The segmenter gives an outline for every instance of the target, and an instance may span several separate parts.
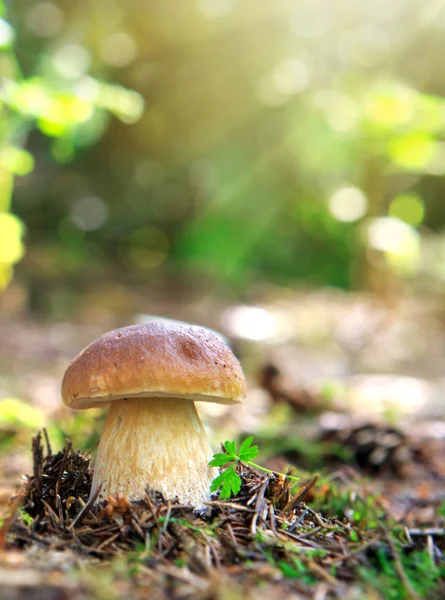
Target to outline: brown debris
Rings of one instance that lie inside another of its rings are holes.
[[[395,427],[371,422],[345,428],[324,430],[320,437],[320,441],[336,444],[347,451],[349,461],[363,471],[372,475],[386,475],[403,479],[411,479],[420,473],[424,478],[426,472],[433,475],[436,470],[434,465],[422,448],[419,442],[414,440],[408,435]],[[339,456],[330,458],[338,460]]]
[[[321,412],[326,409],[326,402],[321,396],[303,388],[292,386],[285,382],[281,372],[275,364],[271,363],[267,363],[262,368],[258,377],[258,382],[263,389],[268,392],[271,398],[274,403],[285,403],[292,407],[293,410],[298,413],[314,413]]]
[[[19,508],[23,503],[26,496],[29,490],[29,484],[24,484],[18,491],[16,495],[12,497],[10,505],[5,517],[0,528],[0,552],[4,549],[7,539],[7,535],[9,531],[13,526],[16,519],[17,512]]]

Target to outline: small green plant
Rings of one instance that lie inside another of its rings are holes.
[[[300,579],[304,584],[310,585],[316,583],[316,578],[312,574],[309,569],[301,559],[294,558],[292,562],[290,563],[283,560],[282,561],[278,561],[277,565],[284,577],[288,579]]]
[[[22,508],[20,508],[18,512],[20,517],[29,528],[32,524],[33,520],[31,516]]]
[[[360,495],[356,492],[350,489],[343,489],[330,482],[329,485],[329,494],[325,496],[320,494],[311,504],[312,508],[328,517],[346,518],[355,526],[366,526],[366,529],[376,529],[383,518],[385,513],[384,509],[378,501],[378,497],[373,495]],[[351,530],[351,536],[355,535]],[[325,483],[322,478],[321,483]]]
[[[261,470],[270,474],[274,474],[274,472],[257,464],[252,461],[259,453],[259,449],[257,445],[252,445],[253,440],[253,436],[249,436],[241,444],[238,451],[234,441],[226,441],[224,445],[225,452],[215,454],[209,465],[213,467],[220,467],[229,465],[219,476],[214,479],[211,485],[211,492],[215,492],[221,488],[220,499],[227,499],[238,494],[241,488],[241,479],[234,468],[240,463]],[[279,473],[275,473],[292,480],[296,483],[299,478]]]

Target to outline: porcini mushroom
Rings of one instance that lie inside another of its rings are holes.
[[[143,325],[128,326],[105,334],[95,340],[76,357],[67,368],[62,385],[62,396],[65,404],[74,409],[110,406],[99,444],[92,485],[91,496],[99,492],[98,499],[122,492],[130,499],[139,499],[134,485],[144,492],[147,485],[159,491],[167,498],[177,497],[180,501],[200,508],[209,498],[209,487],[217,472],[207,465],[213,452],[193,402],[202,401],[229,404],[238,402],[245,396],[246,386],[242,368],[230,349],[219,337],[205,329],[194,326],[185,326],[158,321]]]

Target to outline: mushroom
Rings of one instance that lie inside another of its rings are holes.
[[[62,385],[62,396],[65,404],[74,409],[110,406],[98,448],[90,497],[105,498],[111,494],[124,493],[130,500],[139,498],[134,486],[143,491],[148,486],[161,492],[165,498],[177,497],[180,502],[200,507],[210,498],[209,487],[217,472],[208,465],[213,452],[193,402],[202,401],[229,404],[238,403],[246,394],[246,384],[241,366],[229,347],[215,334],[195,326],[185,326],[158,321],[147,324],[129,326],[109,332],[96,339],[76,357],[67,368]]]

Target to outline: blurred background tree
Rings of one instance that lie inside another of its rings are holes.
[[[0,226],[1,286],[5,287],[12,278],[12,265],[18,262],[15,280],[28,290],[32,309],[48,309],[42,289],[63,288],[65,304],[75,303],[74,294],[97,282],[116,279],[136,285],[175,280],[241,296],[256,282],[371,288],[382,293],[400,279],[445,281],[443,253],[445,146],[445,79],[441,65],[445,49],[445,11],[442,1],[422,5],[415,1],[295,0],[195,0],[188,2],[135,1],[37,2],[8,2],[0,27],[2,87]]]

